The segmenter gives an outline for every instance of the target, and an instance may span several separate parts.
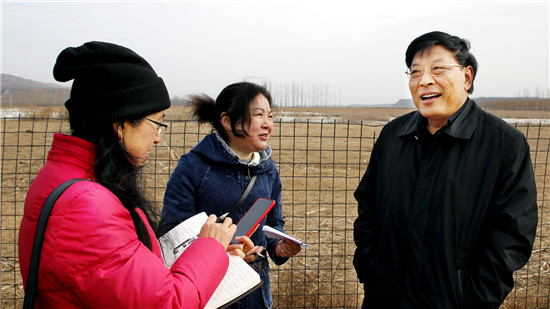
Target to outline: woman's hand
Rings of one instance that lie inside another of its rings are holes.
[[[254,244],[249,237],[245,236],[240,236],[235,239],[240,243],[236,244],[230,244],[226,251],[233,255],[241,256],[245,262],[249,263],[253,261],[260,256],[256,255],[261,253],[265,248],[262,246],[254,246]]]
[[[276,245],[276,252],[277,256],[282,257],[284,258],[293,256],[297,254],[297,253],[301,251],[301,246],[298,244],[290,240],[286,239],[281,239]],[[294,235],[288,235],[296,238]]]
[[[237,225],[232,224],[232,218],[227,218],[221,223],[216,223],[217,216],[212,214],[208,218],[204,225],[202,227],[198,237],[211,237],[215,239],[225,247],[226,251],[232,238],[237,229]]]

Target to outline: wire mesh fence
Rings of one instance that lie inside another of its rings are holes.
[[[357,206],[353,193],[366,169],[373,145],[383,125],[365,122],[305,121],[284,122],[277,120],[270,141],[283,185],[283,213],[287,231],[310,245],[282,266],[271,265],[271,279],[274,308],[360,308],[363,296],[362,284],[358,282],[352,262],[355,246],[353,242],[353,223],[357,214]],[[17,245],[18,231],[27,189],[38,171],[45,162],[55,132],[69,132],[68,120],[61,118],[20,117],[1,119],[1,271],[1,308],[21,308],[24,294],[18,261]],[[539,222],[535,247],[529,263],[515,274],[515,287],[501,308],[548,308],[550,301],[550,220],[548,208],[550,200],[550,158],[550,124],[514,123],[524,133],[530,145],[538,192]],[[143,186],[148,196],[161,207],[166,184],[181,155],[191,150],[211,129],[207,126],[199,126],[195,121],[170,121],[169,128],[144,171]]]

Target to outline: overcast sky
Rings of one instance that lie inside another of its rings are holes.
[[[243,80],[266,81],[272,84],[295,83],[322,85],[339,94],[342,104],[384,104],[410,97],[403,54],[411,40],[429,31],[440,30],[468,39],[479,64],[473,97],[535,95],[550,97],[549,74],[549,25],[550,7],[548,1],[391,1],[342,0],[332,1],[261,1],[117,1],[1,1],[1,72],[43,82],[54,82],[52,70],[56,57],[62,49],[94,40],[111,42],[126,46],[144,57],[165,81],[171,96],[203,92],[215,97],[228,84]]]

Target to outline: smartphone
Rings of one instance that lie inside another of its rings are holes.
[[[232,239],[231,243],[238,244],[235,238],[239,236],[245,236],[249,237],[262,220],[273,207],[275,205],[275,201],[270,199],[259,198],[245,214],[239,221],[237,224],[237,229]]]

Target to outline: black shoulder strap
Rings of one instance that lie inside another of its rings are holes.
[[[249,194],[254,184],[257,177],[257,175],[253,175],[248,185],[243,194],[232,210],[224,217],[229,218],[233,218],[233,217],[241,206],[242,206],[246,198]]]
[[[34,309],[35,296],[38,288],[38,272],[44,235],[50,214],[56,201],[65,190],[75,182],[88,179],[75,178],[66,181],[53,190],[46,200],[43,206],[37,222],[37,224],[31,256],[28,274],[23,307],[25,309]]]

